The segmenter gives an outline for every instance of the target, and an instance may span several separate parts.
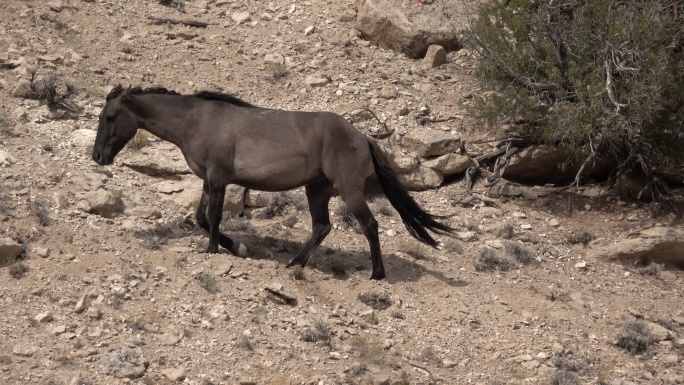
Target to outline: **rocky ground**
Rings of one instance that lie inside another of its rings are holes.
[[[4,0],[0,5],[0,256],[23,250],[19,258],[0,261],[0,379],[5,384],[316,384],[684,384],[684,314],[681,271],[630,261],[621,264],[604,258],[627,240],[638,246],[663,237],[675,239],[662,254],[678,250],[683,238],[676,215],[651,205],[624,201],[608,188],[588,186],[553,195],[548,188],[513,185],[492,203],[458,204],[468,194],[460,177],[439,189],[413,194],[431,212],[452,216],[446,221],[458,230],[453,237],[440,237],[444,247],[434,251],[411,240],[397,215],[383,198],[371,203],[379,221],[388,280],[371,282],[367,243],[336,197],[331,206],[335,228],[304,270],[283,268],[309,236],[310,226],[303,191],[264,194],[250,192],[239,210],[251,217],[227,218],[222,227],[248,246],[249,258],[202,254],[208,238],[192,219],[201,182],[188,173],[181,154],[173,146],[151,137],[122,151],[114,166],[97,167],[89,154],[105,94],[116,84],[159,85],[185,93],[206,89],[228,91],[258,105],[282,108],[346,112],[368,107],[393,130],[408,132],[420,128],[420,116],[457,119],[428,126],[471,140],[491,138],[463,113],[461,105],[477,88],[470,72],[468,51],[449,52],[447,64],[433,68],[360,39],[354,27],[354,3],[317,0],[298,2],[185,1],[185,14],[152,1],[72,1],[55,2]],[[73,112],[52,110],[36,100],[14,96],[34,71],[44,78],[51,72],[74,85]],[[148,16],[210,22],[206,28],[154,23]],[[357,123],[368,133],[383,131],[373,119]],[[489,191],[478,182],[473,191],[482,195]]]

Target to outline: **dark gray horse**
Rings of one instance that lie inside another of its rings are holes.
[[[423,210],[400,184],[375,142],[339,115],[328,112],[285,111],[258,107],[226,94],[204,91],[191,95],[183,95],[161,88],[143,89],[139,87],[124,89],[119,85],[110,92],[99,118],[98,130],[93,151],[93,159],[100,165],[112,164],[116,155],[136,133],[138,128],[142,128],[180,148],[191,170],[204,181],[203,192],[196,214],[197,223],[209,233],[208,253],[217,253],[219,244],[237,256],[239,247],[233,240],[219,231],[226,186],[236,184],[251,189],[266,191],[282,191],[304,186],[312,219],[312,235],[300,253],[287,266],[304,265],[331,230],[328,208],[329,201],[337,192],[358,221],[370,246],[372,265],[372,279],[384,279],[385,275],[378,236],[378,225],[365,201],[363,193],[368,170],[373,170],[386,197],[399,213],[411,236],[436,248],[437,243],[428,232],[445,233],[453,231],[450,227],[437,221],[438,217]]]

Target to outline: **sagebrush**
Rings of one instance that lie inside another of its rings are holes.
[[[638,2],[603,0],[578,1],[570,0],[550,1],[496,0],[482,2],[478,17],[471,26],[468,43],[479,58],[478,73],[484,91],[469,104],[472,113],[482,118],[494,128],[506,123],[533,143],[541,142],[567,149],[581,164],[590,165],[599,158],[615,159],[618,173],[639,170],[648,176],[648,185],[653,190],[665,185],[661,181],[681,177],[684,161],[684,53],[684,3],[680,0],[647,0]]]

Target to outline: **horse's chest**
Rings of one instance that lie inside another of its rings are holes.
[[[189,157],[185,155],[186,162],[193,173],[197,175],[199,177],[203,179],[206,179],[206,168],[201,166],[195,162]]]

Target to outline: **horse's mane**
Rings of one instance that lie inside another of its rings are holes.
[[[255,106],[237,97],[227,94],[218,92],[206,91],[199,91],[192,96],[200,98],[207,100],[217,100],[226,102],[237,106],[246,107],[253,107]]]
[[[216,100],[226,102],[237,106],[246,107],[253,107],[255,106],[237,97],[224,93],[209,91],[204,90],[196,93],[191,96],[207,100]],[[140,86],[131,89],[131,95],[146,94],[155,94],[178,95],[182,95],[178,92],[161,87],[152,87],[144,89]],[[110,91],[106,98],[106,102],[119,96],[125,89],[119,84]]]

